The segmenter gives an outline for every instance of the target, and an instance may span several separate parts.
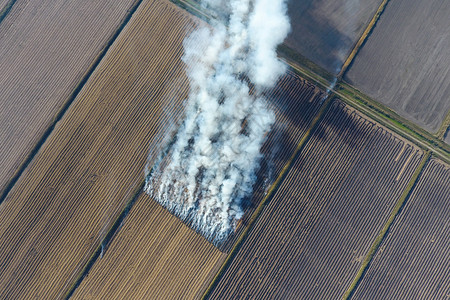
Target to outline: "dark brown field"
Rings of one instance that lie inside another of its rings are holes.
[[[448,31],[450,24],[450,2],[437,0],[424,1],[416,0],[390,0],[378,23],[355,59],[353,64],[345,77],[347,81],[363,92],[393,109],[399,114],[433,133],[437,131],[450,108],[449,96],[450,92],[450,38]]]
[[[120,0],[96,1],[84,0],[78,1],[70,0],[44,1],[17,0],[8,15],[0,24],[0,97],[1,101],[0,118],[0,196],[8,183],[18,170],[58,113],[69,99],[75,88],[108,41],[116,31],[135,1],[131,0]]]
[[[439,161],[432,159],[425,168],[416,186],[402,211],[395,221],[388,235],[381,245],[368,270],[357,289],[353,298],[358,299],[446,299],[450,297],[450,179],[450,167]]]
[[[291,19],[292,31],[284,43],[288,46],[332,73],[337,74],[356,42],[375,13],[382,0],[377,0],[308,0],[304,1],[288,1],[288,13]]]
[[[60,299],[69,291],[119,215],[141,186],[148,157],[154,159],[159,152],[163,140],[168,134],[172,125],[180,118],[183,108],[181,103],[188,91],[188,84],[180,58],[183,52],[182,42],[186,34],[194,25],[192,17],[167,1],[149,0],[143,2],[41,149],[0,206],[0,299]]]
[[[351,109],[336,101],[324,117],[311,139],[297,158],[273,199],[267,205],[211,295],[212,299],[235,298],[256,299],[292,298],[305,299],[336,299],[342,296],[352,281],[373,241],[383,226],[421,159],[423,152],[396,137],[378,125],[366,119]]]

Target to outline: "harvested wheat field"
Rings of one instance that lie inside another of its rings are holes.
[[[450,24],[450,2],[437,0],[424,1],[416,0],[390,0],[372,33],[357,55],[350,69],[345,77],[347,81],[369,96],[391,108],[400,115],[433,133],[437,131],[450,109],[450,103],[449,99],[450,89],[450,38],[448,31]]]
[[[381,245],[372,262],[355,293],[353,299],[445,299],[450,297],[450,205],[450,166],[436,159],[431,159],[428,163],[405,206],[395,221],[388,235]]]
[[[139,198],[131,210],[119,232],[102,258],[97,259],[88,275],[77,289],[71,299],[188,299],[199,298],[206,282],[214,275],[226,255],[221,252],[200,235],[193,231],[165,209],[144,193]]]
[[[422,158],[422,151],[402,140],[348,107],[336,101],[332,105],[308,143],[296,159],[275,195],[266,206],[237,253],[211,293],[211,299],[232,298],[271,299],[276,298],[335,299],[342,296],[354,278],[373,241],[383,226]]]
[[[60,111],[64,110],[66,104],[70,102],[75,89],[108,42],[113,36],[135,3],[135,0],[107,1],[76,1],[72,0],[42,1],[16,0],[10,12],[0,24],[0,96],[2,107],[0,114],[0,196],[14,175],[18,173],[35,146],[53,123]]]
[[[0,294],[0,298],[30,299],[34,298],[59,299],[68,292],[122,210],[140,188],[144,177],[143,171],[150,151],[150,159],[154,159],[159,152],[162,141],[169,133],[172,125],[181,115],[183,107],[181,103],[188,91],[188,84],[180,58],[183,52],[182,43],[187,31],[194,26],[191,17],[167,1],[149,0],[143,2],[66,113],[0,207]]]

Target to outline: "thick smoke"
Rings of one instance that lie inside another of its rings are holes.
[[[217,12],[211,26],[198,29],[187,38],[184,43],[185,54],[183,60],[187,66],[187,73],[190,80],[190,91],[185,118],[178,131],[173,142],[168,147],[147,177],[145,190],[174,214],[187,221],[213,243],[220,243],[234,230],[235,224],[243,215],[242,204],[243,199],[251,194],[261,156],[260,149],[275,119],[274,113],[269,110],[265,99],[260,96],[263,90],[272,87],[286,67],[276,57],[276,46],[283,41],[290,29],[289,21],[286,15],[286,7],[283,0],[204,0],[202,4],[211,10]]]

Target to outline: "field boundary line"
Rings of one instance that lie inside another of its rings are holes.
[[[441,140],[444,140],[445,136],[445,135],[450,128],[450,109],[441,125],[436,134],[436,137]]]
[[[415,187],[418,182],[419,178],[431,156],[431,151],[426,151],[419,165],[416,169],[395,206],[389,218],[376,238],[373,243],[364,259],[362,264],[360,268],[353,281],[342,298],[346,300],[351,298],[359,285],[370,265],[375,255],[378,251],[381,244],[387,236],[392,225],[397,216],[401,213],[402,209],[405,205]]]
[[[345,74],[345,73],[353,61],[360,49],[364,44],[368,37],[370,35],[383,12],[389,1],[390,0],[383,0],[372,19],[371,20],[360,38],[357,42],[344,63],[338,75],[337,74],[338,79],[342,79]]]
[[[386,108],[377,102],[362,94],[347,84],[339,81],[334,91],[334,92],[341,100],[394,132],[404,138],[418,146],[425,151],[431,151],[438,157],[448,163],[450,163],[450,146],[422,129],[419,130],[413,129],[417,126],[411,126],[410,122],[397,116],[397,114]]]
[[[230,264],[237,253],[252,227],[254,226],[255,222],[261,214],[265,206],[276,192],[291,168],[293,162],[310,139],[312,135],[333,101],[334,101],[334,94],[330,93],[325,101],[303,136],[297,146],[295,150],[281,171],[274,183],[272,184],[267,193],[251,216],[247,226],[236,241],[219,270],[216,274],[201,299],[207,299]]]
[[[135,190],[135,192],[113,224],[107,232],[105,236],[97,248],[91,256],[74,282],[70,286],[69,290],[64,294],[64,299],[69,299],[82,282],[89,272],[99,257],[102,257],[121,228],[122,225],[129,213],[131,209],[138,199],[143,192],[145,181],[144,179],[139,186]]]
[[[8,194],[36,155],[52,133],[57,124],[63,117],[93,73],[98,66],[105,55],[131,18],[134,13],[143,0],[135,0],[120,24],[116,30],[107,41],[101,49],[99,53],[95,58],[75,88],[70,95],[67,101],[62,106],[62,107],[53,118],[41,137],[20,165],[9,181],[5,186],[5,189],[0,194],[0,204],[5,200]]]
[[[4,20],[12,9],[12,8],[17,0],[10,0],[4,7],[0,12],[0,23]]]

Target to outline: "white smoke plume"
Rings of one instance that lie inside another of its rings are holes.
[[[251,195],[261,157],[260,149],[268,132],[275,120],[275,116],[268,108],[266,100],[260,96],[263,90],[272,87],[285,70],[284,64],[277,59],[276,46],[283,41],[290,29],[284,0],[203,0],[202,5],[217,13],[210,27],[204,26],[192,33],[184,42],[185,53],[183,60],[187,66],[187,72],[190,82],[190,92],[184,120],[179,129],[175,138],[147,177],[145,191],[173,213],[188,222],[209,240],[216,244],[220,243],[234,230],[236,222],[243,216],[242,200]]]

